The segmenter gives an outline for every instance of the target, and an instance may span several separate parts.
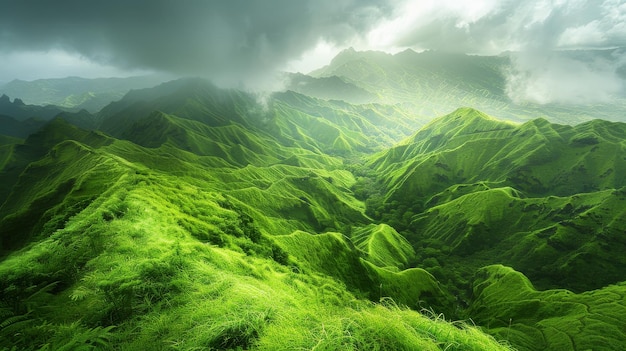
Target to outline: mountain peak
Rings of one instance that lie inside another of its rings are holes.
[[[357,58],[358,52],[352,47],[345,49],[340,52],[333,58],[328,66],[329,67],[337,67],[343,65],[348,62]]]
[[[438,118],[434,119],[430,124],[438,124],[442,123],[449,124],[447,123],[463,124],[474,123],[478,121],[485,121],[494,122],[498,124],[505,124],[509,125],[511,122],[506,122],[495,118],[488,115],[483,112],[471,107],[461,107],[448,114]]]
[[[353,54],[357,52],[354,48],[354,47],[351,46],[351,47],[344,49],[339,53],[339,55],[344,54]]]
[[[417,132],[413,137],[407,141],[414,142],[436,136],[447,135],[444,139],[465,134],[471,134],[515,128],[515,123],[499,120],[473,108],[467,107],[462,107],[446,115],[436,118],[429,123]]]

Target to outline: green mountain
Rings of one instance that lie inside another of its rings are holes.
[[[340,99],[355,104],[361,104],[374,102],[378,100],[376,95],[351,83],[345,81],[337,76],[321,77],[318,78],[298,73],[293,74],[287,74],[285,78],[288,80],[288,89],[302,94],[327,100]]]
[[[0,98],[0,115],[7,116],[19,121],[22,121],[30,119],[48,120],[65,110],[55,106],[49,106],[27,105],[20,99],[15,97],[12,102],[9,96],[3,94]]]
[[[91,349],[154,350],[193,349],[465,350],[620,349],[626,336],[624,312],[624,202],[625,124],[597,120],[574,126],[555,125],[540,119],[521,124],[501,121],[467,107],[436,119],[414,132],[425,121],[400,105],[373,103],[354,105],[344,101],[319,99],[291,91],[264,96],[219,88],[201,79],[184,79],[130,92],[93,115],[86,112],[60,115],[26,137],[0,136],[0,349]]]
[[[507,74],[513,69],[510,53],[497,56],[485,56],[457,54],[434,51],[416,52],[409,49],[393,55],[381,52],[370,51],[360,52],[353,49],[347,49],[338,54],[329,65],[310,73],[313,78],[340,81],[345,85],[353,86],[376,97],[375,102],[390,104],[402,104],[411,112],[421,116],[428,117],[447,114],[460,106],[470,106],[501,118],[519,122],[527,121],[539,117],[546,117],[553,122],[572,125],[593,119],[601,119],[624,122],[624,115],[626,111],[626,100],[622,92],[610,101],[586,104],[574,104],[556,103],[540,104],[528,102],[516,104],[507,93]],[[615,62],[621,49],[585,50],[559,53],[564,57],[586,62],[602,61]],[[301,78],[299,87],[293,87],[321,98],[327,97],[315,87],[320,84],[316,81],[309,83]],[[344,91],[336,89],[335,99],[343,99],[350,102],[359,103],[359,99],[354,99],[353,89]]]
[[[46,122],[40,120],[30,119],[22,121],[19,121],[11,117],[4,115],[0,115],[0,125],[2,128],[2,135],[11,137],[20,138],[25,138],[32,133],[36,131],[43,126]]]
[[[508,340],[521,349],[583,349],[598,338],[607,340],[593,347],[613,349],[623,335],[598,332],[599,325],[624,326],[625,322],[619,315],[624,308],[623,298],[626,262],[622,254],[626,248],[625,227],[626,189],[622,175],[626,165],[626,124],[596,120],[574,126],[555,125],[540,119],[517,125],[499,121],[473,109],[464,108],[434,120],[411,137],[391,148],[372,157],[369,164],[378,174],[383,196],[371,197],[369,213],[398,228],[413,246],[422,265],[469,307],[467,316],[487,327]],[[511,284],[492,268],[480,268],[492,264],[505,264],[524,274],[510,270]],[[597,311],[593,307],[597,296],[610,296]],[[528,294],[524,296],[514,284],[521,284]],[[542,289],[569,289],[537,292],[532,284]],[[464,290],[473,280],[474,290]],[[578,304],[580,308],[558,307]]]
[[[14,148],[14,157],[4,165],[2,175],[9,180],[0,210],[3,256],[0,266],[2,296],[0,346],[24,349],[96,348],[149,349],[197,348],[226,349],[328,348],[333,349],[438,349],[442,345],[475,349],[505,349],[475,327],[453,324],[406,308],[424,300],[443,306],[449,299],[431,274],[418,268],[407,269],[414,253],[403,238],[390,227],[374,226],[350,190],[356,178],[344,168],[344,153],[364,152],[391,140],[400,131],[391,123],[377,127],[371,121],[401,119],[382,106],[355,106],[318,101],[292,93],[275,96],[266,111],[251,95],[218,89],[205,82],[193,80],[172,83],[150,90],[133,92],[98,115],[102,129],[112,134],[82,130],[57,118]],[[349,239],[352,231],[358,236],[358,247]]]

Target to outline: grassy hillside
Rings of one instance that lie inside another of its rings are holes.
[[[504,122],[497,121],[475,110],[463,108],[430,123],[409,139],[373,158],[372,167],[383,174],[386,187],[390,190],[389,200],[407,193],[423,198],[430,198],[456,184],[471,184],[482,182],[512,187],[529,196],[553,195],[564,196],[585,192],[624,187],[624,178],[617,175],[626,168],[625,150],[626,124],[595,120],[572,127],[552,124],[540,118],[517,126]]]
[[[492,333],[501,338],[509,341],[521,350],[552,350],[621,349],[626,336],[625,303],[626,286],[622,283],[608,286],[598,290],[575,294],[567,290],[557,290],[537,291],[529,280],[521,274],[507,267],[498,265],[486,267],[477,272],[473,285],[473,298],[471,312],[477,323],[488,326]]]
[[[474,327],[451,323],[398,306],[377,296],[373,304],[359,288],[371,285],[345,286],[359,269],[365,282],[378,276],[338,234],[311,235],[300,231],[285,237],[272,237],[275,221],[263,217],[264,210],[289,205],[284,202],[267,201],[262,208],[239,193],[265,180],[276,197],[284,187],[271,179],[302,172],[323,174],[324,187],[306,185],[318,175],[308,176],[304,193],[312,200],[300,202],[311,208],[341,187],[344,198],[351,181],[349,173],[283,165],[256,167],[235,167],[225,160],[220,168],[215,156],[196,155],[165,144],[153,149],[80,131],[57,121],[30,139],[42,146],[54,144],[40,160],[30,164],[19,179],[15,189],[29,185],[28,191],[15,191],[3,207],[2,231],[5,254],[0,265],[2,296],[0,346],[10,349],[174,349],[335,349],[376,350],[461,348],[478,350],[507,349]],[[428,273],[422,272],[423,286],[413,291],[428,291],[437,285]],[[17,224],[13,218],[40,218],[32,229]],[[345,257],[350,266],[328,265],[329,257]],[[287,237],[302,236],[290,250]],[[301,186],[296,176],[288,193]],[[308,228],[311,220],[303,219],[299,227]],[[304,254],[318,254],[321,260],[315,261]],[[6,236],[8,226],[16,234]],[[386,276],[384,282],[397,281]],[[309,236],[311,245],[303,246]]]
[[[626,248],[625,184],[622,175],[626,160],[626,128],[625,124],[596,120],[574,126],[554,125],[543,119],[517,124],[499,121],[480,112],[464,108],[434,120],[412,136],[395,146],[372,157],[370,164],[379,180],[367,201],[369,213],[397,227],[415,249],[417,261],[437,278],[457,299],[457,305],[466,315],[498,336],[523,349],[585,349],[593,346],[602,349],[614,349],[621,337],[612,335],[612,327],[623,324],[624,319],[602,308],[622,310],[626,263],[622,254]],[[519,277],[528,293],[521,293],[519,287],[509,283],[508,276]],[[491,268],[480,268],[495,264],[503,264],[513,268]],[[604,306],[604,296],[609,296],[613,307]],[[537,292],[532,285],[545,289],[569,289]],[[561,307],[577,303],[582,307]],[[466,290],[472,283],[475,290]],[[360,183],[371,180],[359,178]]]
[[[0,145],[2,204],[0,208],[0,349],[236,350],[241,349],[415,350],[588,349],[620,348],[624,291],[624,200],[624,124],[597,121],[568,127],[537,119],[523,124],[503,122],[467,107],[432,121],[413,135],[408,135],[417,119],[398,106],[325,101],[290,92],[263,97],[234,90],[222,90],[200,79],[170,82],[151,89],[133,91],[92,118],[99,131],[81,129],[58,117],[25,139],[4,137]]]

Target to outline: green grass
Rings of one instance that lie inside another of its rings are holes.
[[[626,286],[622,283],[578,294],[565,290],[555,290],[537,291],[526,277],[508,267],[497,265],[485,267],[478,272],[472,288],[474,297],[470,311],[475,322],[486,326],[490,333],[515,345],[521,350],[560,349],[582,350],[591,349],[620,349],[623,345],[626,323],[623,318],[626,308],[624,301]]]
[[[455,184],[470,184],[480,182],[490,182],[513,187],[529,196],[558,195],[562,196],[607,189],[619,188],[625,185],[622,177],[618,177],[616,172],[626,171],[626,159],[615,155],[623,155],[626,130],[625,124],[595,121],[573,127],[548,124],[545,120],[534,120],[518,126],[494,120],[480,112],[469,109],[460,109],[448,115],[436,120],[402,143],[374,157],[370,165],[383,175],[389,194],[388,199],[401,201],[405,193],[428,198]],[[591,128],[597,136],[593,143],[576,141],[585,139]]]
[[[372,225],[352,230],[351,237],[356,247],[364,253],[366,260],[380,267],[386,267],[400,269],[406,268],[415,263],[415,252],[410,243],[393,228],[384,224],[376,225]]]
[[[598,121],[572,127],[536,120],[520,125],[501,122],[472,109],[462,109],[436,120],[407,140],[364,161],[365,157],[406,134],[408,123],[400,107],[377,105],[354,106],[338,101],[327,102],[288,92],[274,95],[264,109],[251,94],[216,88],[200,80],[171,82],[151,90],[135,91],[102,111],[98,118],[104,130],[118,138],[81,130],[57,119],[10,150],[0,178],[10,192],[0,210],[3,255],[0,262],[0,348],[29,350],[70,348],[139,350],[248,349],[280,350],[307,349],[399,350],[426,349],[490,350],[511,348],[466,323],[443,319],[474,321],[497,337],[523,349],[591,347],[584,338],[607,350],[621,345],[610,336],[624,321],[609,308],[621,313],[624,240],[624,125]],[[529,277],[538,288],[566,287],[575,293],[558,290],[536,291],[522,274],[492,264],[508,264]]]
[[[0,334],[0,346],[15,345],[21,349],[56,348],[64,346],[134,349],[268,349],[361,349],[384,350],[413,349],[417,344],[427,350],[446,346],[467,349],[504,349],[497,342],[473,328],[455,326],[403,308],[375,305],[356,297],[345,289],[343,283],[331,278],[320,269],[301,271],[280,264],[259,253],[246,253],[244,242],[227,224],[240,215],[220,194],[206,191],[171,176],[129,173],[121,178],[87,207],[51,235],[4,259],[0,267],[2,279],[4,317]],[[310,236],[312,245],[322,245],[314,251],[294,251],[293,259],[304,268],[305,258],[298,257],[300,252],[321,253],[324,246],[331,255],[344,251],[346,263],[361,264],[338,233],[321,236]],[[197,231],[214,230],[223,242],[214,243],[199,239]],[[327,258],[317,256],[318,260],[306,259],[309,268],[315,263],[340,272],[342,266],[328,264]],[[55,283],[36,297],[28,297],[50,283]],[[11,326],[19,324],[22,333],[13,334]],[[352,272],[355,267],[346,267],[346,274]],[[305,245],[306,239],[296,241]]]
[[[619,253],[626,245],[619,234],[626,225],[623,219],[623,178],[615,174],[626,166],[624,153],[625,127],[622,123],[594,121],[572,127],[552,124],[540,118],[518,126],[498,121],[472,109],[459,109],[453,113],[435,120],[408,139],[387,151],[373,157],[370,165],[379,172],[384,189],[382,199],[377,203],[368,199],[368,213],[378,214],[378,218],[395,226],[414,246],[419,257],[428,261],[428,267],[439,279],[455,281],[459,288],[471,277],[472,270],[486,264],[503,263],[522,271],[543,288],[563,287],[579,292],[597,288],[623,280],[624,261]],[[463,272],[465,279],[450,271]],[[447,265],[453,269],[438,269]]]

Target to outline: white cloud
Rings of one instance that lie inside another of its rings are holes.
[[[473,1],[437,0],[407,0],[398,3],[393,14],[390,18],[380,22],[378,26],[369,32],[366,36],[367,45],[373,49],[397,51],[407,47],[416,47],[426,49],[431,48],[427,46],[420,47],[419,40],[412,42],[414,36],[420,37],[443,20],[447,25],[451,24],[454,28],[468,33],[472,25],[494,11],[498,6],[498,1],[492,0]],[[430,33],[436,36],[440,35],[445,31],[445,27],[441,27],[436,33]]]
[[[593,21],[577,27],[566,28],[559,38],[557,45],[562,48],[575,47],[583,47],[592,46],[595,44],[604,42],[606,38],[604,33],[600,27],[600,23],[597,19]]]
[[[432,49],[478,54],[497,54],[504,51],[516,51],[535,59],[515,60],[509,84],[516,98],[540,99],[533,94],[537,91],[554,91],[564,80],[560,58],[544,61],[557,49],[626,47],[626,0],[478,0],[470,1],[448,0],[275,0],[262,2],[239,0],[225,2],[150,0],[111,0],[87,4],[82,2],[33,0],[28,2],[14,0],[10,11],[0,11],[0,79],[54,77],[70,75],[95,76],[128,74],[130,68],[203,75],[232,86],[244,83],[270,80],[276,70],[309,71],[325,64],[341,49],[351,45],[359,50],[370,49],[397,52],[408,47],[419,50]],[[577,78],[606,83],[605,94],[585,94],[600,99],[615,93],[614,85],[606,78],[615,73],[615,67],[606,68],[570,57],[563,65],[586,72]],[[559,91],[569,91],[568,97],[578,94],[573,82]],[[543,95],[562,99],[557,93]],[[521,88],[524,82],[529,84],[528,88]]]
[[[288,63],[285,70],[289,72],[299,72],[305,74],[322,67],[328,64],[343,48],[338,47],[324,40],[320,40],[315,47],[306,51],[298,58],[289,62]]]
[[[540,104],[557,103],[576,105],[603,102],[607,102],[622,93],[624,88],[624,81],[617,75],[616,70],[620,63],[606,60],[595,59],[587,62],[576,59],[565,53],[537,54],[519,53],[512,58],[513,62],[512,68],[508,75],[506,90],[510,98],[517,103],[531,102]]]

